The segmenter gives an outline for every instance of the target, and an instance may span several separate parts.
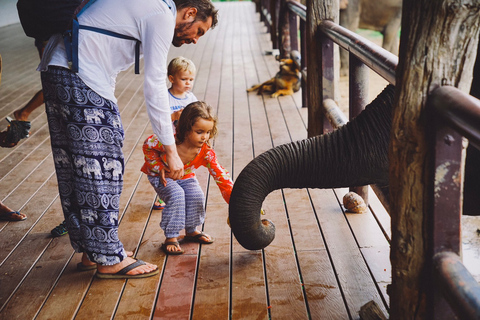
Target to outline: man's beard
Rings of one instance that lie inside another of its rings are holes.
[[[192,42],[192,40],[184,37],[185,34],[188,29],[190,29],[195,22],[197,20],[195,20],[191,22],[183,22],[179,24],[179,25],[175,27],[173,41],[172,39],[172,43],[175,47],[179,47],[183,44],[182,41],[185,40],[187,41],[184,43],[188,43]]]

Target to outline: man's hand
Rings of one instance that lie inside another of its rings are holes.
[[[166,169],[167,173],[167,177],[172,178],[170,179],[176,180],[180,179],[183,177],[184,173],[183,167],[184,167],[183,163],[178,154],[175,145],[164,145],[164,147],[166,151],[166,161],[168,165],[168,169]]]

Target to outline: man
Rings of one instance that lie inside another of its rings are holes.
[[[124,162],[122,150],[124,134],[114,93],[116,75],[130,67],[135,61],[135,41],[118,38],[87,30],[80,30],[78,44],[79,70],[77,74],[69,70],[64,43],[60,35],[52,36],[45,50],[39,69],[42,73],[42,83],[60,194],[70,241],[75,250],[83,253],[81,270],[97,264],[97,278],[133,278],[150,276],[158,273],[158,266],[128,257],[118,237],[118,216],[119,200],[123,184],[123,172]],[[166,147],[169,178],[178,179],[183,176],[183,164],[177,153],[171,125],[166,79],[167,54],[171,43],[175,46],[197,42],[200,37],[217,24],[217,11],[209,0],[104,0],[94,2],[78,19],[80,25],[101,28],[140,40],[144,61],[144,91],[148,115],[154,132]]]

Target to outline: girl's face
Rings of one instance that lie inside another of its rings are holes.
[[[175,91],[184,93],[192,90],[194,79],[194,74],[188,71],[179,71],[172,75],[169,76],[169,80],[172,84],[172,86]]]
[[[185,139],[185,143],[188,143],[191,147],[200,148],[202,147],[204,143],[208,142],[211,133],[213,129],[214,123],[212,120],[207,120],[202,118],[198,118],[195,123],[190,130],[186,135]]]

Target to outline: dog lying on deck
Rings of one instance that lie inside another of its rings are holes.
[[[270,93],[272,98],[275,98],[282,95],[291,95],[299,90],[301,85],[301,67],[300,63],[301,57],[298,51],[295,50],[290,53],[290,58],[284,59],[280,59],[280,71],[271,79],[263,83],[252,86],[247,92],[258,90],[257,94],[261,94],[264,92]]]

